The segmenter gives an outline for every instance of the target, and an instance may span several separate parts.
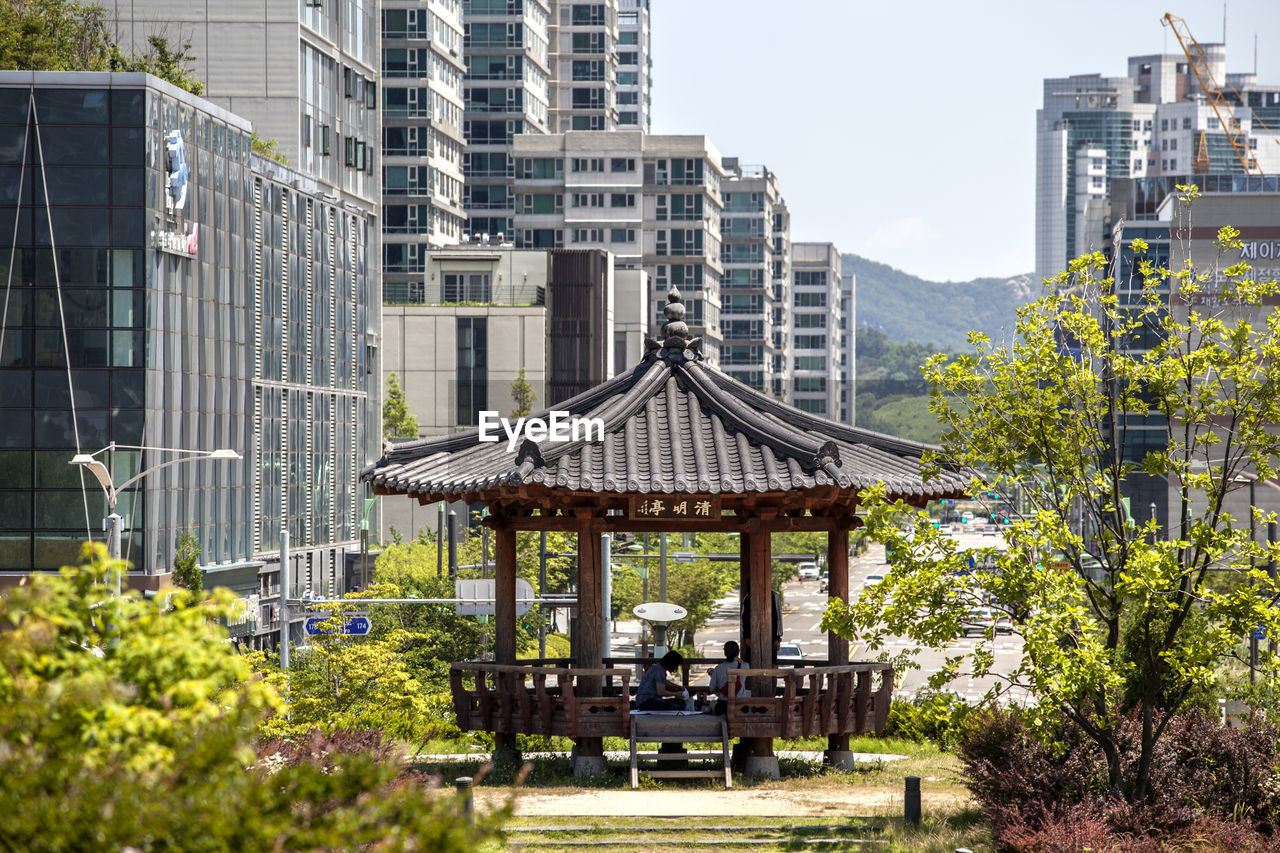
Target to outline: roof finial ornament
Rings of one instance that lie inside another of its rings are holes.
[[[684,320],[686,310],[679,291],[673,286],[667,295],[667,303],[662,311],[667,320],[661,330],[664,339],[659,346],[658,357],[674,361],[700,358],[698,351],[702,338],[689,338],[689,329]]]

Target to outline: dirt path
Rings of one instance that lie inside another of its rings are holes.
[[[746,788],[730,790],[598,790],[566,789],[557,792],[526,790],[518,794],[515,812],[522,816],[649,816],[653,817],[708,816],[866,816],[902,813],[902,792],[883,787],[825,786],[799,789]],[[922,807],[955,810],[969,800],[967,794],[943,791],[932,793],[925,791]],[[478,808],[491,808],[503,802],[511,789],[479,789],[474,793]]]

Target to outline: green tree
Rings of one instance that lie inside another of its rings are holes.
[[[323,624],[333,632],[315,637],[291,659],[291,669],[282,673],[259,657],[259,666],[287,698],[285,713],[275,714],[262,725],[266,737],[297,738],[316,728],[329,735],[339,731],[375,729],[403,741],[420,742],[438,734],[442,726],[434,714],[429,691],[413,674],[408,658],[424,637],[398,628],[368,637],[346,636],[336,632],[346,617],[341,614],[347,608],[337,607],[334,616]]]
[[[513,403],[513,410],[508,417],[515,418],[528,416],[532,411],[537,398],[532,385],[526,378],[526,370],[523,366],[519,369],[517,377],[511,384],[511,391]]]
[[[160,78],[195,95],[204,95],[205,85],[196,75],[193,69],[188,66],[196,59],[190,52],[191,42],[186,41],[176,50],[170,48],[167,38],[156,35],[147,37],[148,47],[147,53],[125,56],[116,44],[110,46],[109,70],[125,72],[144,72]]]
[[[198,538],[188,530],[179,534],[171,581],[175,586],[196,593],[202,592],[204,583],[204,575],[198,564],[202,549]]]
[[[289,162],[287,158],[279,149],[279,141],[273,138],[262,138],[255,130],[251,132],[251,151],[287,166]]]
[[[0,69],[67,71],[99,71],[108,70],[112,53],[112,43],[107,30],[105,8],[97,4],[80,5],[73,0],[6,0],[0,3]]]
[[[404,437],[418,437],[419,426],[416,418],[409,410],[396,373],[391,371],[387,377],[387,393],[383,406],[383,438]]]
[[[885,503],[882,488],[865,494],[869,534],[895,551],[892,572],[850,607],[831,606],[823,624],[878,647],[890,633],[942,650],[960,634],[962,615],[989,595],[1026,641],[1023,663],[1007,679],[1030,689],[1042,710],[1064,713],[1106,757],[1111,792],[1137,800],[1146,797],[1153,754],[1171,716],[1219,684],[1225,667],[1254,627],[1280,628],[1274,601],[1280,586],[1249,563],[1263,564],[1276,553],[1249,541],[1248,530],[1228,510],[1228,496],[1250,474],[1269,479],[1280,447],[1280,313],[1260,307],[1277,286],[1248,279],[1248,266],[1187,265],[1172,272],[1140,259],[1140,279],[1116,283],[1099,253],[1081,257],[1053,282],[1056,291],[1022,309],[1014,342],[996,347],[983,335],[973,334],[974,354],[930,359],[925,372],[933,388],[933,409],[944,425],[940,462],[983,472],[974,494],[1021,494],[1029,509],[1006,528],[1008,553],[985,549],[994,568],[967,572],[964,555],[920,515],[910,539],[898,527],[905,507]],[[1126,510],[1128,489],[1145,478],[1173,484],[1172,531],[1159,530],[1153,519],[1139,525]],[[1117,719],[1134,712],[1142,721],[1139,761],[1127,778],[1116,733]],[[1138,443],[1130,423],[1160,424],[1164,448]],[[970,655],[975,674],[986,674],[993,663],[991,636]],[[1220,251],[1239,251],[1238,233],[1228,227],[1217,238]],[[955,674],[959,655],[932,680],[938,686]],[[1148,247],[1134,239],[1133,250],[1142,259]],[[1277,687],[1274,661],[1264,677]],[[1150,350],[1129,348],[1141,336]],[[1167,293],[1181,294],[1170,311]]]
[[[195,59],[190,53],[190,41],[183,42],[179,50],[170,48],[168,40],[160,35],[149,35],[147,52],[140,54],[125,55],[111,38],[106,25],[106,9],[100,4],[79,4],[72,0],[3,0],[0,4],[0,69],[67,71],[117,71],[149,73],[196,95],[203,95],[205,87],[189,66]]]
[[[218,619],[233,612],[235,598],[223,589],[201,603],[181,590],[166,600],[112,595],[115,567],[101,545],[86,545],[80,566],[65,568],[60,576],[35,576],[0,599],[0,803],[8,804],[0,846],[13,850],[334,849],[364,848],[469,851],[495,835],[509,808],[495,820],[482,815],[473,829],[452,797],[437,797],[403,773],[399,763],[364,752],[329,753],[320,760],[273,765],[257,761],[252,747],[257,721],[280,701],[269,683],[253,677],[249,661],[235,651]]]

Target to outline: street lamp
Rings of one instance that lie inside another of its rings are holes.
[[[91,472],[103,487],[107,500],[108,514],[104,522],[107,538],[108,553],[113,561],[121,560],[121,518],[115,511],[119,494],[143,478],[157,471],[180,463],[207,459],[216,460],[238,460],[243,457],[234,450],[224,448],[211,451],[203,451],[186,449],[120,445],[113,442],[108,447],[91,454],[78,453],[70,460],[70,464],[79,465]],[[123,449],[181,454],[185,455],[147,468],[118,486],[113,483],[113,471],[96,456],[109,452],[114,469],[114,454],[117,449]],[[117,569],[116,580],[116,595],[121,593],[121,576]]]

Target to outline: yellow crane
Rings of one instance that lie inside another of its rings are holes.
[[[1213,79],[1204,50],[1191,33],[1184,19],[1167,12],[1160,21],[1172,29],[1202,90],[1213,109],[1217,118],[1246,174],[1259,176],[1263,173],[1233,112],[1233,105],[1223,96],[1223,89]]]

